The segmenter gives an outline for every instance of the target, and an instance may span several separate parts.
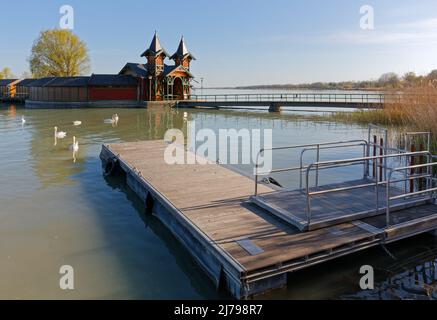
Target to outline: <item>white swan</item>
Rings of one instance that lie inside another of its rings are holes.
[[[73,125],[76,126],[80,126],[82,123],[82,121],[73,121]]]
[[[115,115],[112,115],[111,119],[106,119],[105,118],[104,123],[109,124],[117,124],[119,119],[119,116],[117,114],[113,114]]]
[[[75,152],[77,152],[79,149],[79,144],[77,140],[76,142],[76,138],[77,137],[73,136],[73,144],[69,145],[69,150]]]
[[[23,115],[21,118],[21,122],[23,126],[26,122],[26,121],[24,117]]]
[[[115,122],[116,121],[112,118],[110,119],[106,119],[105,118],[104,123],[109,124],[114,124]]]
[[[55,132],[54,135],[55,133],[55,138],[57,138],[62,139],[66,137],[67,133],[62,131],[59,131],[58,133],[57,129],[59,128],[55,127],[54,128]]]

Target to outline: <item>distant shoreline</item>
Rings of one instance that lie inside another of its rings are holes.
[[[349,91],[382,91],[389,90],[386,88],[379,88],[375,87],[369,88],[339,88],[341,87],[324,88],[308,86],[292,86],[282,85],[278,86],[270,85],[263,86],[249,86],[227,87],[206,87],[202,88],[194,87],[195,90],[235,90],[273,90],[277,91],[282,90],[306,90],[329,91],[336,90]]]

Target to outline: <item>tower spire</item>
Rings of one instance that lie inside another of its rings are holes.
[[[155,31],[154,36],[151,43],[149,47],[146,51],[142,53],[141,57],[155,56],[154,57],[161,55],[162,54],[163,54],[168,57],[169,55],[166,51],[161,44],[161,43],[156,30]]]
[[[189,58],[192,60],[196,60],[194,56],[192,55],[188,49],[184,39],[184,36],[182,36],[177,50],[170,58],[171,59],[176,61],[178,59],[182,61],[183,60],[187,58]]]

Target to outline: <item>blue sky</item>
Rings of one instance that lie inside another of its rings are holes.
[[[0,0],[1,8],[7,8],[8,16],[3,12],[0,21],[0,67],[10,66],[15,74],[20,75],[29,68],[27,60],[33,42],[41,30],[59,27],[59,8],[66,3],[75,9],[75,31],[89,46],[93,73],[117,73],[126,62],[144,62],[140,55],[149,44],[156,28],[165,48],[171,53],[175,52],[181,35],[185,36],[189,48],[199,60],[193,62],[192,71],[198,77],[204,77],[206,86],[223,86],[373,79],[385,72],[393,71],[399,73],[414,71],[422,75],[437,67],[437,0],[375,0],[371,1],[345,0],[220,0],[153,1],[143,0],[104,1],[98,0],[28,1],[20,0],[10,1]],[[373,6],[375,13],[375,30],[360,30],[360,7],[367,4]]]

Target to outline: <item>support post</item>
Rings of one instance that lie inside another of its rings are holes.
[[[412,194],[415,190],[415,181],[416,180],[412,179],[410,181],[410,191]],[[416,164],[415,156],[411,156],[410,165],[413,166]],[[411,152],[417,152],[415,144],[411,145]],[[413,167],[410,171],[410,175],[413,176],[415,174],[415,170]]]
[[[281,107],[280,103],[271,103],[269,107],[269,112],[280,112],[282,109],[282,105]]]
[[[382,182],[384,177],[383,176],[383,168],[385,165],[385,161],[380,161],[380,165],[379,170],[380,170],[379,175],[380,182]],[[379,153],[381,157],[384,155],[384,140],[382,137],[380,140],[380,151]]]
[[[377,151],[377,137],[375,134],[373,137],[373,157],[376,157]],[[377,168],[376,164],[377,162],[374,158],[373,163],[373,177],[376,178],[377,174]]]
[[[419,191],[421,191],[425,190],[425,184],[426,180],[425,178],[421,178],[419,182]],[[421,155],[419,159],[419,164],[425,164],[425,156],[423,155]],[[420,174],[423,175],[427,170],[427,168],[421,168],[420,170]],[[423,142],[419,147],[419,151],[425,151],[424,147],[425,149]]]

